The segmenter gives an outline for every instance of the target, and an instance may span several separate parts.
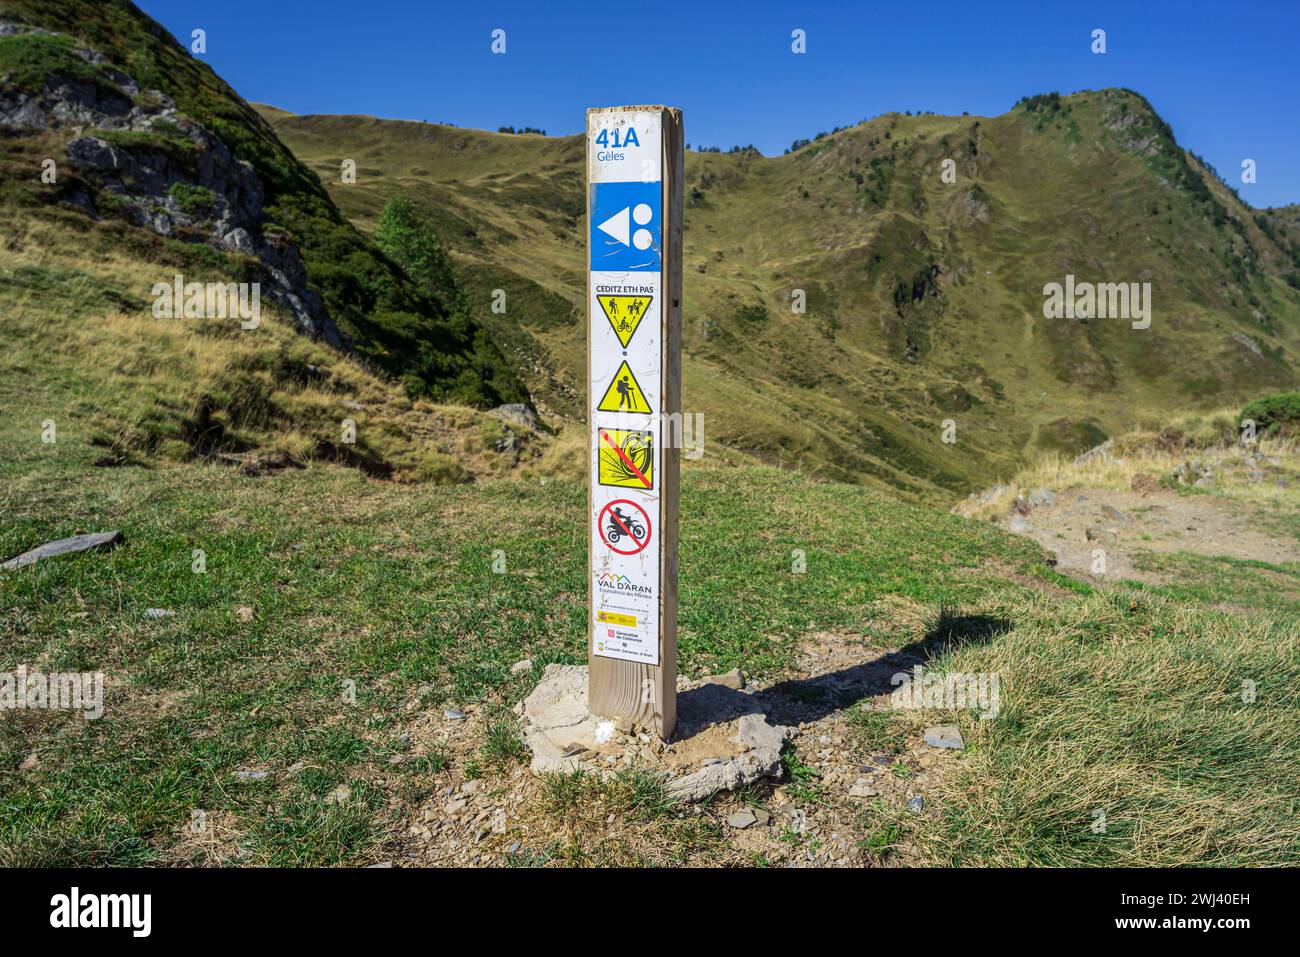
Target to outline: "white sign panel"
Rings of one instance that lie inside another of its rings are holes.
[[[590,518],[592,651],[597,656],[659,665],[661,541],[661,411],[663,367],[663,206],[660,112],[632,111],[589,113],[589,365],[591,512]]]

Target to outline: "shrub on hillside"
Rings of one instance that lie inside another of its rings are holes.
[[[411,280],[438,300],[448,312],[464,311],[466,306],[449,257],[442,245],[427,214],[407,198],[393,197],[383,206],[374,235],[376,242],[386,255],[399,265]]]
[[[1258,432],[1300,434],[1300,392],[1292,391],[1258,399],[1246,404],[1241,413],[1243,420],[1249,419],[1255,421]]]
[[[216,197],[213,191],[200,185],[196,185],[183,182],[175,182],[169,189],[169,195],[175,200],[182,211],[191,216],[201,217],[211,215],[216,201]]]

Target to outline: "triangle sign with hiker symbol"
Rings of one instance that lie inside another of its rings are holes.
[[[649,413],[653,411],[644,393],[626,360],[624,360],[606,390],[597,408],[601,411],[610,412]]]

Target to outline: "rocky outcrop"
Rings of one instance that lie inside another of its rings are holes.
[[[284,231],[263,227],[264,188],[252,165],[234,156],[224,142],[205,127],[178,111],[173,100],[158,91],[142,90],[136,80],[107,64],[97,52],[76,46],[74,53],[94,69],[91,78],[50,73],[39,91],[23,90],[0,81],[0,127],[21,131],[60,130],[72,135],[66,146],[68,160],[81,176],[96,187],[94,197],[80,191],[70,196],[75,204],[96,218],[110,205],[115,213],[159,235],[197,242],[256,258],[262,266],[262,295],[289,311],[303,331],[336,347],[350,348],[317,293],[309,288],[307,273],[294,243]],[[22,25],[0,22],[0,36],[30,31]]]

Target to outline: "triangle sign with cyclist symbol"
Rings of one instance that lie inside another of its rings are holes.
[[[627,348],[628,344],[647,312],[653,300],[652,295],[597,295],[597,300],[623,348]]]

